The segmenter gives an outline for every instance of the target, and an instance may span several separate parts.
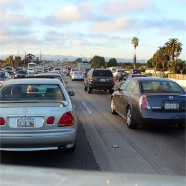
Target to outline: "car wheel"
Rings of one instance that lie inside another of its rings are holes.
[[[127,111],[126,120],[128,128],[133,129],[137,128],[137,126],[134,121],[130,107],[127,109]]]
[[[109,93],[112,94],[114,92],[113,89],[109,89]]]
[[[92,88],[90,88],[89,85],[87,90],[90,95],[92,92]]]
[[[115,115],[118,113],[115,111],[115,107],[113,99],[111,101],[111,113]]]

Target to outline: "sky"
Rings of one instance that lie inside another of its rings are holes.
[[[136,49],[136,53],[137,59],[150,59],[157,50],[172,38],[177,38],[182,44],[182,52],[178,58],[185,60],[186,56],[186,0],[0,0],[0,58],[5,57],[9,54],[17,55],[19,54],[30,53],[35,55],[40,53],[44,54],[85,57],[92,57],[96,55],[104,57],[117,58],[133,58],[134,52],[134,48],[132,44],[132,38],[137,37],[139,41],[139,45]]]

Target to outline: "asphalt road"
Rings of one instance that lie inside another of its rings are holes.
[[[110,107],[110,96],[109,92],[101,91],[95,91],[91,94],[88,94],[84,89],[83,82],[69,80],[69,86],[75,91],[76,95],[72,99],[78,114],[79,118],[83,125],[88,140],[96,160],[101,171],[106,171],[130,173],[143,174],[177,175],[185,175],[185,130],[181,129],[177,126],[161,126],[157,124],[156,126],[145,126],[141,125],[137,130],[128,129],[125,120],[118,115],[112,115]]]
[[[50,151],[28,152],[5,152],[1,153],[1,163],[4,164],[23,165],[44,167],[91,170],[95,170],[117,172],[143,174],[174,175],[185,175],[185,131],[176,126],[167,127],[163,126],[145,126],[141,125],[137,130],[128,129],[125,120],[118,115],[112,115],[110,108],[110,96],[109,92],[99,91],[93,91],[92,95],[84,91],[83,85],[83,81],[71,81],[69,77],[65,77],[68,81],[68,87],[75,91],[75,96],[71,98],[74,105],[79,119],[79,123],[77,138],[77,150],[73,153]]]
[[[68,169],[95,170],[99,170],[99,168],[96,162],[89,144],[85,134],[85,132],[82,125],[80,121],[78,121],[77,142],[77,147],[76,151],[72,153],[68,152],[51,151],[19,152],[8,152],[2,151],[0,155],[1,164],[12,165],[30,166],[43,167],[57,168]]]

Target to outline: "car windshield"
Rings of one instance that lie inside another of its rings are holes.
[[[145,93],[184,93],[182,89],[175,83],[167,81],[160,81],[156,80],[158,81],[145,81],[141,82],[142,92]]]
[[[58,85],[42,84],[19,84],[21,85],[17,84],[16,85],[12,84],[13,85],[8,84],[0,87],[0,101],[6,101],[10,102],[15,101],[43,101],[48,100],[53,101],[55,100],[60,101],[64,101],[65,99],[63,94],[59,86]]]
[[[112,77],[113,75],[111,71],[107,70],[96,70],[93,72],[93,76],[98,77]]]

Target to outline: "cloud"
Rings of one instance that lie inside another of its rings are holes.
[[[128,29],[127,30],[132,27],[132,20],[131,20],[127,18],[123,17],[124,18],[120,18],[109,20],[104,22],[100,22],[96,24],[93,26],[93,30],[98,31],[104,32],[107,31],[120,31],[124,29]]]
[[[151,6],[151,1],[149,0],[137,0],[133,1],[129,0],[107,0],[109,1],[105,1],[107,2],[103,4],[103,9],[110,14],[116,15],[118,14],[135,13],[135,11],[147,10],[147,8]]]
[[[86,18],[88,14],[89,8],[90,8],[89,5],[85,4],[86,5],[78,6],[73,5],[61,8],[55,13],[44,18],[43,19],[44,22],[49,24],[56,25],[64,25],[71,24],[76,22],[80,22],[81,21],[86,20]]]

